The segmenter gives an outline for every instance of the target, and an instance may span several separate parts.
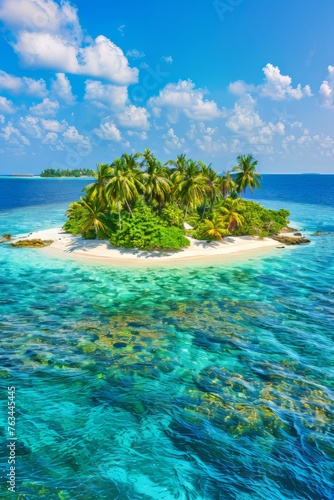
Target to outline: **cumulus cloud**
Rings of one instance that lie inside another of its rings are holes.
[[[46,119],[40,118],[40,122],[44,130],[52,132],[63,132],[67,129],[68,125],[66,121],[64,119],[61,123],[57,120],[51,119]]]
[[[285,125],[281,122],[274,124],[270,121],[268,124],[258,129],[257,134],[249,137],[249,144],[257,144],[261,145],[266,144],[271,144],[275,135],[285,135]]]
[[[4,124],[3,123],[5,122],[5,118],[4,115],[0,114],[0,123]]]
[[[299,84],[295,87],[292,86],[292,80],[290,76],[286,75],[282,75],[280,70],[278,67],[268,63],[263,69],[264,74],[265,76],[263,84],[257,86],[248,84],[241,80],[229,84],[229,91],[237,95],[243,95],[247,93],[257,93],[262,97],[266,97],[278,101],[290,98],[291,99],[299,100],[303,98],[313,96],[309,84],[302,88],[301,84]]]
[[[26,77],[18,77],[7,73],[7,72],[0,70],[0,89],[1,89],[17,94],[24,94],[39,97],[46,97],[48,93],[46,86],[46,82],[42,78],[38,80],[32,78]]]
[[[59,104],[57,100],[53,101],[48,98],[44,98],[42,102],[36,105],[30,107],[29,109],[32,114],[43,117],[46,116],[52,116],[56,115],[59,110]]]
[[[126,132],[130,136],[132,136],[137,138],[141,140],[147,140],[148,138],[148,136],[146,132],[145,131],[141,132],[139,132],[130,130]]]
[[[149,103],[153,110],[154,116],[160,116],[162,108],[168,109],[167,110],[170,121],[176,122],[179,118],[179,114],[184,114],[187,118],[204,121],[219,118],[222,114],[215,102],[204,99],[205,91],[201,89],[196,89],[194,83],[190,80],[184,81],[180,80],[177,84],[169,83],[160,91],[158,96],[150,98]]]
[[[331,66],[328,66],[328,72],[327,79],[322,82],[324,83],[321,84],[319,92],[321,97],[321,102],[322,106],[328,109],[330,109],[334,108],[334,66],[329,65]]]
[[[91,101],[96,105],[102,107],[107,107],[113,110],[122,108],[126,105],[128,98],[128,92],[126,86],[117,86],[109,84],[104,84],[100,81],[86,80],[85,85],[85,92],[84,99]]]
[[[121,133],[114,122],[111,118],[112,117],[106,117],[106,118],[102,120],[99,128],[94,128],[94,133],[101,139],[107,141],[120,142],[122,139]]]
[[[12,122],[8,122],[6,126],[2,128],[2,132],[0,135],[1,136],[5,139],[5,141],[12,145],[20,146],[25,145],[30,145],[30,143],[29,139],[24,136],[20,131],[19,129],[15,128]]]
[[[274,100],[283,100],[289,97],[293,99],[299,100],[304,97],[308,97],[312,96],[311,88],[307,84],[303,89],[299,83],[294,89],[291,85],[292,81],[291,77],[287,75],[285,76],[281,74],[280,70],[276,65],[276,67],[269,63],[263,69],[265,76],[265,83],[261,87],[261,92],[262,96],[270,98]]]
[[[42,141],[42,143],[49,145],[55,145],[58,141],[58,134],[54,132],[48,132],[45,136]]]
[[[34,138],[38,138],[38,139],[42,138],[43,134],[41,129],[39,125],[39,119],[36,117],[28,115],[28,116],[24,117],[20,117],[19,124],[20,128],[28,135]]]
[[[165,143],[165,147],[169,149],[165,149],[166,151],[171,149],[173,150],[182,148],[185,142],[185,138],[180,139],[176,134],[173,128],[170,128],[167,133],[167,134],[162,137],[166,139]]]
[[[226,122],[226,126],[235,133],[247,133],[251,132],[255,129],[264,126],[264,123],[261,118],[259,114],[255,109],[256,101],[248,94],[236,102],[234,106],[231,114]]]
[[[83,35],[76,9],[65,1],[59,4],[52,0],[3,0],[0,10],[0,18],[12,31],[15,37],[15,41],[12,45],[22,60],[27,66],[53,69],[63,72],[104,78],[125,85],[137,82],[138,78],[138,69],[129,67],[127,58],[119,47],[106,37],[101,35],[92,40],[83,44]]]
[[[11,114],[15,113],[15,109],[12,101],[6,98],[7,97],[0,96],[0,111],[3,113],[7,114]]]
[[[64,142],[72,144],[81,146],[85,148],[90,148],[91,144],[89,138],[79,133],[75,126],[69,126],[65,132],[62,135]]]
[[[53,91],[58,97],[70,105],[75,103],[75,96],[73,95],[70,81],[64,73],[56,73],[56,79],[52,81],[51,87]]]
[[[149,120],[149,114],[146,108],[141,107],[137,107],[133,105],[131,105],[127,107],[126,106],[125,110],[117,114],[117,120],[120,126],[125,128],[147,130],[150,128]]]

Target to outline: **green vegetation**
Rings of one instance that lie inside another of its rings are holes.
[[[286,210],[267,210],[259,204],[241,198],[243,192],[248,188],[252,190],[260,187],[261,176],[255,171],[257,163],[251,155],[237,157],[238,165],[231,171],[219,175],[209,166],[180,155],[175,159],[162,164],[149,150],[132,155],[124,154],[109,164],[100,164],[94,173],[95,181],[84,188],[85,195],[78,201],[71,204],[67,212],[67,220],[63,228],[69,232],[90,239],[108,239],[114,246],[128,248],[138,248],[143,250],[168,249],[176,250],[190,245],[186,233],[195,238],[209,241],[220,240],[229,235],[252,235],[261,237],[278,234],[287,224],[287,218],[289,214]],[[183,223],[189,224],[193,229],[186,231]]]
[[[50,168],[43,170],[40,175],[42,177],[51,177],[53,178],[58,177],[93,177],[95,173],[94,171],[90,169],[85,169],[63,170],[57,169]]]

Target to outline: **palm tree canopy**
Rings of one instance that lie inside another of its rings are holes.
[[[256,168],[258,164],[258,161],[254,160],[253,156],[250,154],[246,155],[241,155],[237,157],[238,165],[231,170],[236,173],[235,181],[237,186],[237,191],[240,195],[248,186],[250,189],[253,193],[254,188],[261,188],[260,181],[262,178],[260,174],[256,172]]]
[[[106,231],[106,224],[105,205],[101,203],[98,198],[91,198],[87,199],[81,198],[81,202],[82,206],[86,209],[86,213],[82,220],[82,228],[83,234],[90,230],[94,228],[96,238],[98,230]]]
[[[227,225],[229,230],[232,231],[237,227],[241,227],[244,222],[244,217],[240,214],[241,206],[240,199],[238,198],[234,199],[230,198],[226,198],[224,204],[220,209],[222,216],[222,218]]]
[[[173,174],[172,179],[174,182],[175,187],[174,189],[176,197],[188,206],[195,206],[200,204],[203,200],[205,192],[205,179],[201,172],[198,164],[192,160],[188,160],[183,172],[177,171]]]
[[[228,233],[228,229],[226,223],[221,216],[217,215],[216,215],[211,219],[213,220],[206,219],[204,220],[203,231],[203,235],[208,235],[210,238],[215,239],[222,240],[224,235],[225,237]]]

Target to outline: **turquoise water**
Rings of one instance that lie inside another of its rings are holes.
[[[116,269],[42,257],[39,251],[0,246],[0,332],[2,341],[0,377],[4,402],[8,386],[16,386],[17,418],[17,493],[28,499],[88,499],[170,500],[333,499],[334,345],[333,341],[334,275],[333,233],[312,238],[312,244],[239,263],[201,268],[167,269]],[[0,211],[0,232],[20,233],[61,225],[66,204],[54,204]],[[290,208],[293,220],[308,234],[316,230],[334,231],[334,208],[326,206],[266,201],[266,206]],[[8,472],[6,414],[2,411],[1,498],[18,498],[6,492],[4,477]]]

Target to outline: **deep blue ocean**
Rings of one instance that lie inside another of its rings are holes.
[[[334,476],[334,175],[265,175],[261,190],[251,196],[268,207],[290,209],[292,224],[312,239],[310,244],[237,261],[193,267],[130,269],[108,267],[52,258],[36,250],[11,248],[0,244],[0,373],[1,499],[94,500],[106,499],[133,500],[333,500]],[[20,234],[62,225],[68,202],[78,199],[87,180],[0,178],[0,233]],[[9,467],[7,387],[15,387],[16,495],[7,492]],[[312,235],[317,229],[325,232],[319,236]]]

